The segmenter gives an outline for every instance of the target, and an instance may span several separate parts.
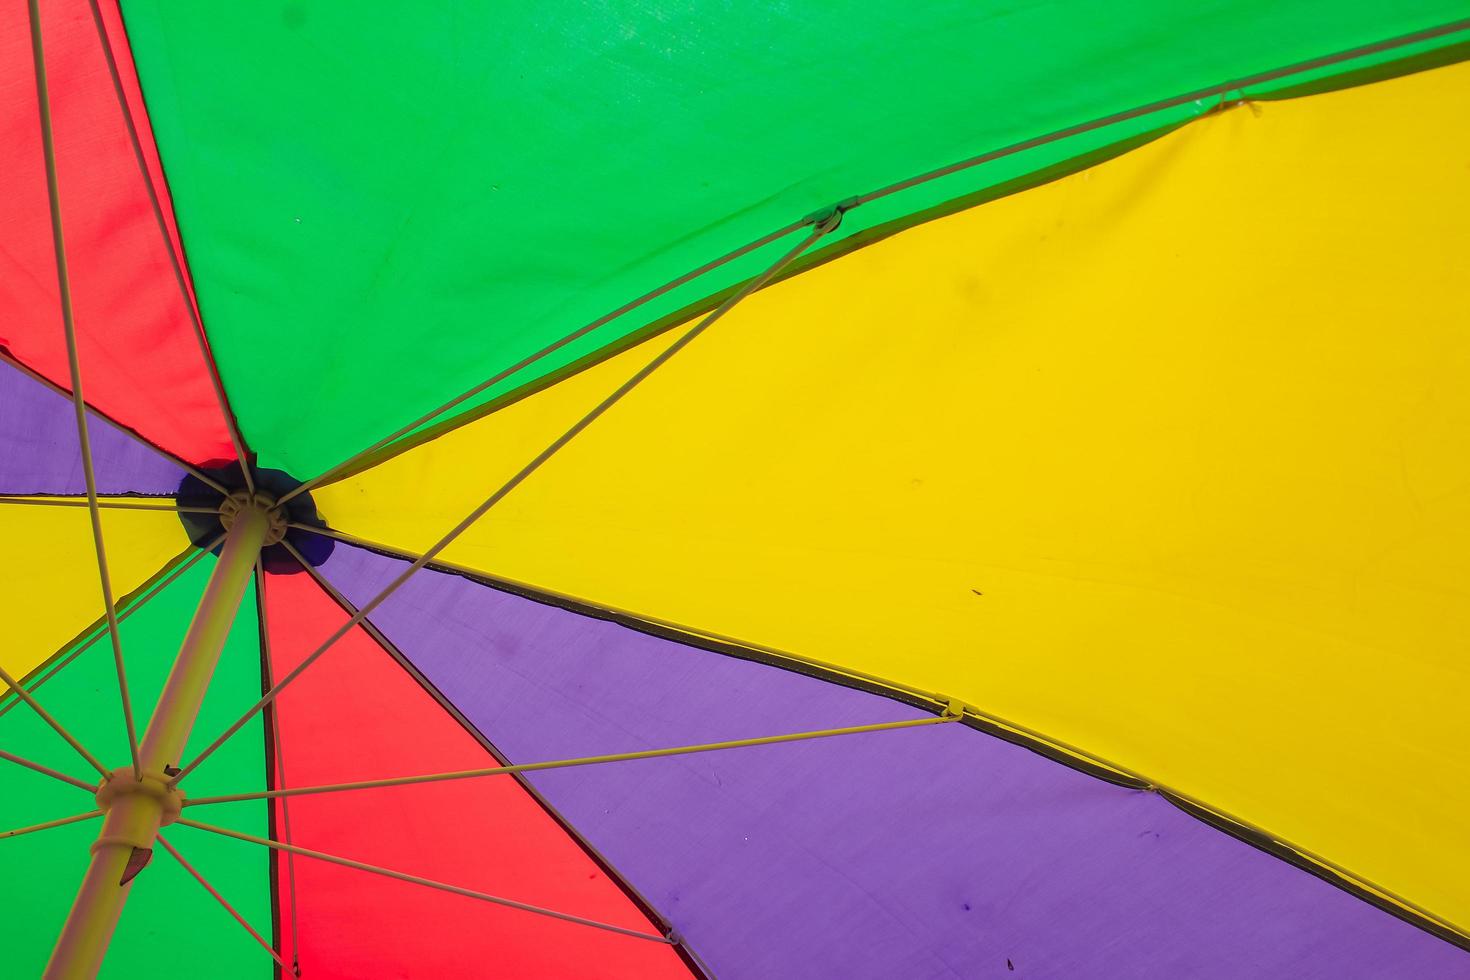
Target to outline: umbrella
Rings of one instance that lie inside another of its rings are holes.
[[[6,975],[401,977],[1452,977],[1470,973],[1466,637],[1470,521],[1466,319],[1470,23],[1452,0],[1403,2],[740,4],[245,4],[32,0],[1,12],[0,515],[5,562],[0,717]]]

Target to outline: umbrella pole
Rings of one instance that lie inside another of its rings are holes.
[[[97,789],[98,806],[107,814],[100,835],[91,847],[92,858],[44,975],[49,978],[88,978],[96,976],[130,890],[130,882],[147,864],[160,828],[176,820],[184,797],[168,784],[170,768],[178,763],[263,545],[277,541],[285,528],[271,498],[241,493],[234,494],[221,513],[227,525],[223,548],[150,721],[140,749],[143,777],[139,781],[130,765],[113,771]]]

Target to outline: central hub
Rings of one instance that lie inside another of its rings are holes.
[[[160,772],[144,772],[142,780],[137,779],[132,767],[123,767],[112,771],[100,785],[95,796],[98,807],[106,813],[110,813],[119,806],[155,805],[160,813],[158,826],[169,826],[180,816],[185,796],[179,789],[168,785],[168,777]],[[138,844],[135,846],[149,846],[149,844]]]
[[[94,867],[106,866],[113,873],[119,873],[118,884],[124,886],[146,867],[151,859],[153,846],[161,827],[172,824],[179,818],[184,800],[183,794],[167,784],[167,777],[161,772],[145,771],[140,780],[131,767],[115,769],[103,780],[96,793],[97,804],[105,813],[101,834],[93,844]]]
[[[220,505],[220,522],[226,531],[230,530],[241,512],[248,509],[256,509],[266,512],[269,522],[269,528],[263,546],[270,546],[278,543],[284,538],[287,529],[286,518],[277,505],[276,497],[260,490],[254,493],[238,489],[225,498]]]
[[[332,554],[335,539],[308,529],[325,526],[309,491],[302,491],[302,482],[284,471],[251,466],[249,486],[238,463],[184,475],[175,496],[179,519],[194,546],[202,548],[208,546],[218,554],[221,534],[239,523],[240,514],[258,512],[266,515],[268,530],[261,555],[267,571],[277,574],[296,574],[306,572],[299,557],[310,567],[320,566]]]

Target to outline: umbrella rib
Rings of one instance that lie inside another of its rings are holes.
[[[102,811],[98,808],[87,812],[6,831],[0,833],[0,839],[11,838],[75,823],[91,819],[102,815]]]
[[[787,666],[800,665],[869,685],[865,690],[882,689],[877,692],[891,698],[898,694],[909,695],[928,705],[942,706],[950,700],[948,696],[887,678],[708,631],[610,606],[601,605],[563,593],[559,593],[511,579],[495,576],[477,568],[445,561],[432,561],[429,567],[466,577],[489,588],[569,609],[584,615],[608,619],[647,633],[650,628],[664,632],[654,633],[684,643],[701,640],[760,654]],[[287,522],[288,528],[324,536],[408,562],[418,559],[421,554],[321,525]],[[1068,751],[1112,769],[1111,763],[1064,743],[1054,743]]]
[[[279,501],[283,504],[348,470],[361,461],[424,426],[459,405],[580,338],[667,293],[715,269],[780,239],[805,226],[805,221],[792,223],[721,256],[654,289],[566,335],[475,386],[288,492]]]
[[[274,676],[266,598],[266,579],[263,561],[257,560],[256,566],[257,588],[257,609],[266,683],[272,685]],[[296,880],[293,853],[286,852],[287,886],[290,904],[293,972],[299,972],[299,959],[297,949],[300,936],[297,917]],[[280,736],[279,716],[273,704],[269,719],[275,766],[276,782],[278,786],[285,788],[284,754]],[[280,805],[284,842],[289,845],[293,843],[288,801],[282,800]],[[299,553],[283,538],[282,542],[299,561]]]
[[[319,646],[302,660],[240,718],[201,752],[171,780],[170,785],[175,785],[242,727],[338,640],[347,634],[418,571],[598,418],[748,295],[760,288],[825,234],[836,228],[842,214],[835,210],[816,220],[814,230],[761,274],[754,278],[611,393],[503,484],[381,591],[365,603]]]
[[[15,764],[92,793],[96,791],[97,787],[82,780],[10,752],[0,750],[0,759],[4,759]]]
[[[811,669],[819,670],[824,680],[854,685],[859,689],[908,704],[941,709],[952,700],[948,695],[923,689],[888,678],[741,639],[605,605],[493,575],[470,566],[440,561],[429,563],[432,568],[466,577],[489,588],[619,624],[651,635],[719,653],[737,649],[740,656],[759,655],[758,662],[771,664],[812,676]],[[1057,750],[1077,763],[1089,763],[1088,774],[1142,788],[1152,787],[1152,782],[1113,761],[1072,744],[969,705],[973,723],[982,721],[1027,740],[1027,744]],[[288,528],[321,535],[411,563],[419,554],[323,526],[288,522]]]
[[[151,587],[133,603],[120,611],[118,615],[118,623],[123,622],[171,583],[222,543],[226,533],[222,532],[207,545],[192,549],[195,553],[180,563],[162,579]],[[105,631],[94,633],[58,662],[54,666],[46,676],[39,678],[31,687],[32,691],[89,648],[103,635]],[[1,717],[15,702],[0,706]]]
[[[214,362],[200,316],[189,290],[179,256],[176,252],[156,189],[153,184],[134,119],[126,97],[120,74],[97,0],[89,0],[89,5],[114,92],[125,126],[132,151],[150,203],[151,209],[168,254],[171,267],[183,301],[233,447],[236,453],[247,489],[253,494],[256,490],[242,435],[229,404],[217,366]]]
[[[60,497],[53,498],[36,495],[17,496],[0,494],[0,504],[61,507],[84,507],[95,506],[101,509],[109,509],[219,515],[219,508],[125,501],[98,500],[94,503],[89,500]]]
[[[161,833],[156,838],[163,847],[244,929],[283,969],[290,971],[293,967],[286,963],[277,950],[259,934],[257,930],[228,902],[180,852],[163,837]]]
[[[1294,75],[1393,50],[1413,44],[1446,36],[1470,29],[1470,18],[1446,24],[1216,84],[1074,125],[997,149],[894,183],[859,196],[853,206],[864,204],[1008,156],[1193,102],[1201,101]]]
[[[268,799],[280,799],[294,796],[402,786],[511,774],[535,772],[695,754],[733,749],[813,740],[848,735],[872,733],[945,724],[962,720],[960,713],[914,719],[717,742],[567,759],[342,783],[187,799],[184,806],[194,806]]]
[[[26,703],[101,775],[105,778],[111,774],[94,755],[88,750],[53,716],[38,703],[29,691],[25,690],[4,668],[0,666],[0,678],[20,699]]]
[[[674,941],[663,935],[656,935],[546,908],[365,863],[184,818],[175,821],[180,825],[338,865],[487,902],[494,904],[647,941],[674,946]]]
[[[28,6],[33,64],[36,83],[51,224],[62,320],[66,340],[73,402],[79,436],[96,559],[112,644],[124,719],[135,776],[141,781],[142,773],[136,728],[134,720],[103,537],[79,362],[78,349],[63,232],[50,101],[40,23],[39,0],[29,0]]]

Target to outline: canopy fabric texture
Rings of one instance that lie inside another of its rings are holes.
[[[0,831],[9,874],[0,905],[6,976],[87,975],[63,956],[111,828],[156,736],[182,723],[181,748],[145,774],[180,807],[135,841],[101,975],[134,978],[167,962],[208,977],[1460,977],[1470,975],[1470,667],[1470,192],[1470,22],[1456,2],[987,3],[835,4],[194,4],[164,0],[44,0],[0,8],[0,546],[7,559],[0,597]],[[196,717],[177,714],[199,638],[217,627]]]

